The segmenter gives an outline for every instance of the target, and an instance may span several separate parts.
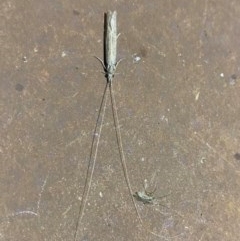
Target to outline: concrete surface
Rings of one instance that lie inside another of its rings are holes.
[[[145,230],[137,219],[122,172],[116,141],[111,110],[108,102],[91,190],[82,221],[79,226],[77,240],[81,241],[100,240],[137,240],[234,241],[240,240],[240,196],[239,192],[240,174],[240,112],[240,66],[239,61],[240,47],[240,1],[206,0],[202,1],[174,0],[105,1],[53,0],[0,0],[0,47],[1,51],[0,108],[1,137],[0,152],[0,240],[8,241],[73,240],[86,174],[94,128],[105,84],[105,80],[100,63],[91,56],[102,57],[103,25],[103,14],[108,10],[118,10],[118,28],[121,33],[118,44],[118,58],[126,58],[118,67],[118,74],[114,80],[115,95],[118,107],[123,144],[131,183],[134,191],[142,190],[142,183],[146,178],[151,188],[157,187],[155,196],[171,195],[158,200],[160,205],[136,204],[146,227],[160,236],[155,236]]]

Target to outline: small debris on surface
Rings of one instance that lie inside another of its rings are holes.
[[[61,56],[62,57],[63,57],[67,56],[67,52],[66,51],[62,51]]]
[[[22,59],[24,63],[28,62],[27,59],[26,55],[25,57],[24,55]]]
[[[199,98],[200,92],[197,92],[195,96],[195,100],[196,102]]]
[[[138,63],[141,59],[141,57],[136,54],[138,53],[136,53],[132,55],[133,59],[133,63]]]

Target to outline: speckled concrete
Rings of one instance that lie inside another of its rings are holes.
[[[138,220],[124,179],[116,141],[112,115],[108,100],[92,186],[82,220],[78,229],[77,241],[107,240],[153,241],[157,240],[188,241],[240,241],[240,196],[239,192],[240,176],[240,62],[240,1],[206,0],[201,1],[175,0],[102,1],[50,0],[0,0],[0,47],[1,51],[0,108],[0,241],[73,241],[89,158],[94,129],[106,81],[100,63],[91,56],[103,57],[103,13],[110,9],[118,11],[118,28],[121,33],[118,44],[118,58],[126,58],[119,65],[114,81],[114,85],[124,149],[131,183],[134,191],[141,191],[144,179],[148,180],[150,190],[157,186],[154,196],[158,197],[169,194],[166,198],[158,199],[159,204],[147,205],[138,202],[137,206],[146,227],[160,236],[155,236],[142,227]]]

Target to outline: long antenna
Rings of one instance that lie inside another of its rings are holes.
[[[119,152],[124,175],[127,185],[131,198],[133,204],[138,217],[141,223],[143,223],[142,219],[138,211],[133,194],[132,188],[130,183],[127,166],[126,163],[125,154],[124,154],[122,141],[121,134],[117,109],[114,93],[113,87],[113,83],[112,82],[109,84],[110,96],[112,105],[112,110],[116,135],[118,147]]]
[[[106,83],[102,99],[100,106],[96,123],[93,134],[93,138],[92,140],[89,159],[86,177],[84,187],[82,198],[82,199],[79,206],[79,211],[77,220],[76,225],[76,227],[74,235],[74,241],[76,241],[78,229],[80,223],[84,213],[84,211],[88,197],[91,186],[94,171],[95,167],[98,150],[101,134],[106,109],[106,105],[108,97],[107,86],[108,88],[108,83]],[[94,146],[96,140],[96,146],[94,152]],[[101,116],[101,112],[103,108],[102,119]],[[97,132],[97,131],[99,125],[99,132]],[[100,127],[99,124],[99,120],[100,122]]]

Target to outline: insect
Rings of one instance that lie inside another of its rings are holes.
[[[145,179],[144,186],[144,191],[138,191],[134,193],[136,194],[133,194],[133,195],[137,201],[139,201],[143,203],[144,204],[154,204],[156,199],[154,195],[153,195],[156,190],[156,186],[153,191],[147,191],[147,183]]]
[[[117,34],[117,13],[116,11],[110,12],[112,11],[108,11],[105,15],[104,28],[104,60],[103,62],[100,58],[96,57],[101,63],[105,72],[105,75],[107,79],[107,81],[110,86],[112,85],[112,81],[115,74],[116,69],[118,65],[122,60],[121,58],[118,62],[116,59],[117,59],[116,54],[117,56],[117,41],[119,34]]]
[[[107,80],[102,99],[94,131],[94,135],[92,141],[90,154],[88,167],[84,187],[84,189],[81,202],[79,206],[79,210],[74,236],[74,241],[77,241],[78,227],[81,222],[91,186],[98,151],[98,147],[100,139],[104,118],[105,113],[108,94],[107,89],[109,89],[114,123],[119,153],[121,162],[123,169],[125,179],[131,198],[133,204],[137,215],[139,220],[144,228],[143,222],[137,208],[133,194],[132,188],[130,182],[124,153],[123,148],[119,122],[115,98],[113,88],[113,80],[117,66],[121,62],[122,58],[118,61],[116,60],[117,50],[117,40],[119,35],[117,35],[117,11],[108,11],[104,17],[104,61],[97,57],[96,57],[101,63],[105,72],[105,76]],[[137,192],[137,196],[146,202],[151,199],[150,193],[145,193]],[[146,228],[145,228],[148,232],[158,237],[165,238],[162,236],[157,234]]]
[[[155,197],[154,197],[152,192],[140,191],[136,192],[134,192],[136,193],[132,195],[136,198],[136,200],[143,202],[145,204],[153,204],[153,203],[155,199]]]
[[[83,216],[84,210],[88,197],[90,189],[96,161],[98,149],[105,112],[108,95],[107,89],[109,88],[112,109],[114,125],[115,126],[116,136],[120,158],[122,164],[124,175],[126,182],[131,198],[133,204],[138,217],[142,224],[142,220],[138,211],[134,198],[132,194],[133,193],[130,182],[124,153],[122,144],[121,131],[120,133],[119,122],[115,98],[112,84],[116,69],[121,60],[117,61],[117,39],[119,35],[117,35],[117,11],[108,11],[104,17],[104,61],[97,57],[96,57],[101,63],[105,72],[105,76],[107,80],[102,99],[97,120],[94,131],[94,137],[93,137],[89,159],[90,159],[87,171],[81,203],[79,209],[78,217],[74,237],[74,241],[78,240],[77,239],[77,234],[79,225]],[[98,129],[98,123],[100,124]]]
[[[166,207],[166,206],[159,203],[157,199],[164,198],[170,195],[170,194],[165,195],[160,197],[155,197],[154,194],[156,190],[156,185],[153,190],[154,191],[147,191],[148,185],[146,178],[144,181],[144,186],[143,184],[144,190],[142,191],[138,191],[133,194],[136,200],[142,202],[143,204],[147,204],[160,205],[164,207]]]

